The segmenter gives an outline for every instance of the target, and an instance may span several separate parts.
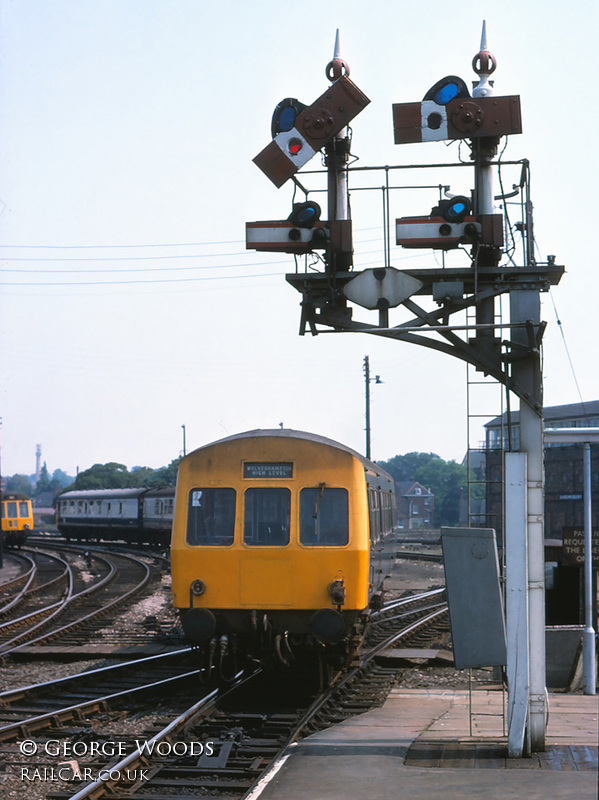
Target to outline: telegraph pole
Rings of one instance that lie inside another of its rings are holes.
[[[366,436],[366,458],[371,459],[371,434],[370,411],[370,372],[369,357],[367,354],[364,358],[364,362],[363,367],[365,379],[365,414]]]
[[[366,457],[371,460],[371,415],[370,392],[370,383],[373,381],[378,384],[383,383],[380,378],[380,375],[377,375],[373,378],[370,377],[370,369],[369,356],[365,355],[363,363],[363,370],[365,378],[365,420],[366,442]]]

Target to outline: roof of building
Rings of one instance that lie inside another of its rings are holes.
[[[599,400],[595,400],[587,402],[544,407],[544,416],[545,422],[555,422],[560,420],[573,419],[587,420],[591,417],[599,416]],[[503,423],[507,423],[508,412],[496,417],[489,422],[485,424],[484,428],[498,427]],[[519,411],[511,411],[511,418],[512,425],[519,423]]]
[[[407,481],[395,482],[398,489],[399,496],[414,496],[433,497],[434,493],[423,485],[417,481],[411,480]],[[415,492],[416,488],[421,489],[420,493]]]

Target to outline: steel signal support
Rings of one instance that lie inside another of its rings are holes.
[[[527,457],[525,452],[506,452],[505,457],[505,539],[506,561],[506,622],[507,632],[508,734],[508,753],[511,758],[518,758],[530,754],[530,739],[525,736],[529,721],[529,708],[528,583],[527,565],[528,561],[527,532]]]

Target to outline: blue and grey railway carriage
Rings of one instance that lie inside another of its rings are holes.
[[[174,487],[166,487],[156,489],[138,488],[122,489],[78,490],[66,492],[58,498],[57,511],[57,525],[59,532],[67,538],[81,541],[94,540],[121,540],[132,542],[166,545],[170,539],[173,515]]]

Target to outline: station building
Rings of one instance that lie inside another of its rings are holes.
[[[583,491],[584,476],[583,445],[546,443],[544,453],[545,475],[545,534],[547,618],[548,624],[558,625],[577,624],[583,622],[583,570],[564,545],[577,538],[577,534],[584,530],[584,514]],[[484,525],[495,528],[499,545],[503,543],[502,522],[503,465],[502,453],[506,450],[520,450],[519,412],[512,412],[509,424],[507,414],[495,418],[486,424],[484,456],[480,468],[485,487]],[[545,429],[599,427],[599,401],[544,407],[544,425]],[[593,536],[599,537],[599,444],[591,444],[591,483]]]

